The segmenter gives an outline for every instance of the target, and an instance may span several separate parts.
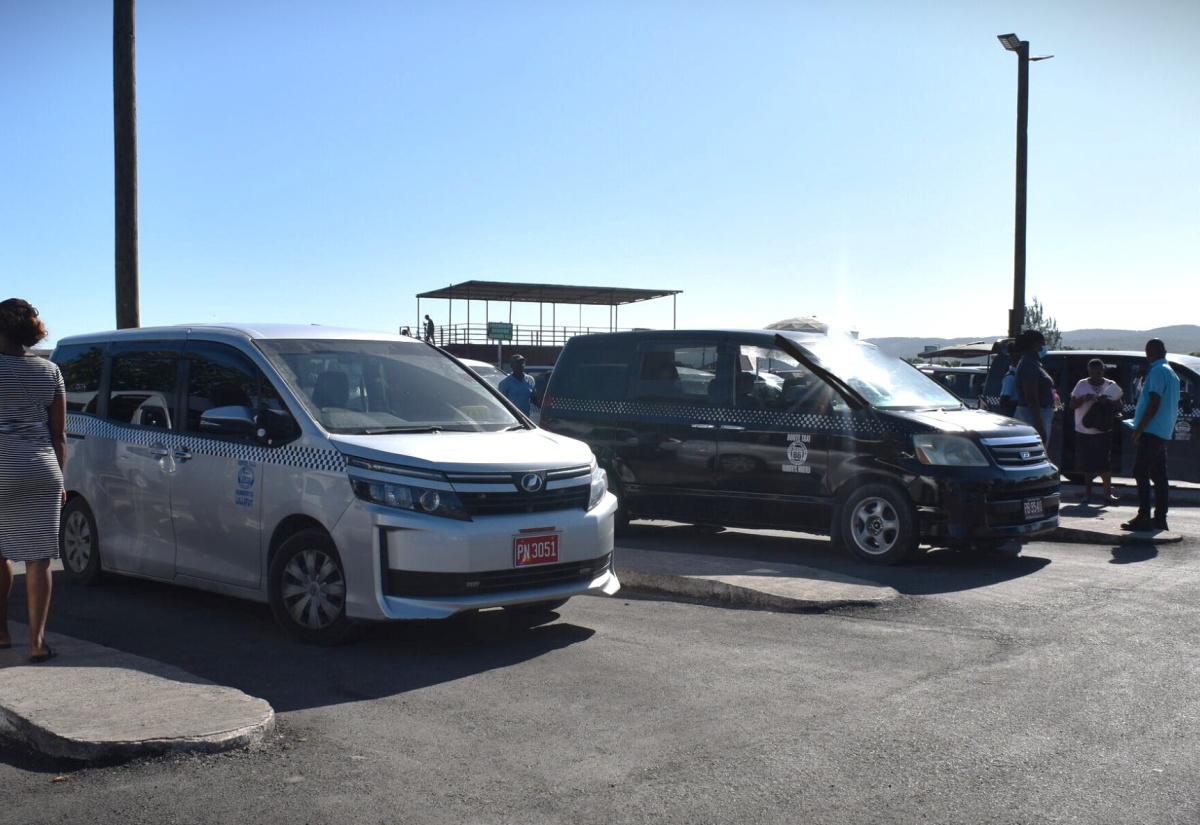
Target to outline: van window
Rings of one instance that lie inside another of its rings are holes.
[[[256,411],[263,409],[283,410],[284,406],[278,393],[261,372],[246,356],[230,346],[210,343],[189,344],[187,354],[189,365],[187,416],[185,426],[188,431],[201,432],[200,421],[202,413],[212,408],[228,406],[244,406]]]
[[[810,353],[818,364],[845,382],[875,407],[889,409],[961,408],[961,402],[936,382],[907,362],[882,354],[875,345],[836,338],[806,340],[801,348]]]
[[[639,355],[635,380],[628,396],[635,401],[677,403],[697,405],[712,404],[717,356],[717,346],[674,346],[668,343],[656,342],[643,348]]]
[[[369,340],[271,340],[256,341],[283,379],[289,383],[320,424],[330,432],[368,434],[438,430],[457,431],[501,431],[520,423],[486,385],[451,359],[433,349],[404,342]]]
[[[782,412],[822,414],[830,412],[836,402],[844,409],[845,404],[833,389],[819,377],[789,355],[779,350],[743,345],[739,349],[738,373],[735,383],[738,406],[773,410]],[[740,392],[737,384],[739,380],[741,384]]]
[[[64,379],[68,412],[95,412],[103,362],[103,352],[97,345],[75,345],[61,347],[54,353]]]
[[[166,429],[171,428],[171,411],[174,406],[178,381],[178,353],[151,349],[121,352],[114,356],[106,418],[122,423]]]

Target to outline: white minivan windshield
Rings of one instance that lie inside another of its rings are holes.
[[[497,431],[524,426],[482,380],[433,348],[408,342],[380,340],[270,339],[255,342],[289,384],[322,427],[331,432],[346,434],[373,434],[451,431]]]
[[[962,407],[961,401],[932,379],[901,359],[884,354],[872,345],[839,336],[793,342],[807,353],[817,365],[827,370],[865,398],[873,407],[885,409],[933,409]]]

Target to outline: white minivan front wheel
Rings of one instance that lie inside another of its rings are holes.
[[[893,565],[907,561],[915,552],[918,546],[917,514],[909,498],[903,491],[884,483],[867,483],[851,491],[839,507],[834,521],[834,539],[845,546],[856,559],[874,564]]]
[[[317,529],[306,529],[283,541],[270,567],[270,604],[277,621],[292,636],[301,642],[324,645],[337,644],[347,639],[352,625],[346,615],[347,584],[341,561],[333,541],[326,533]]]

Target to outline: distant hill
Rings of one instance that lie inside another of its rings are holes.
[[[1142,351],[1147,340],[1157,337],[1163,340],[1171,353],[1200,353],[1200,325],[1174,325],[1147,330],[1088,329],[1061,332],[1064,345],[1076,349],[1090,349]],[[894,337],[866,339],[875,344],[884,352],[903,358],[913,358],[930,346],[941,347],[948,345],[978,341],[992,342],[1006,336],[1002,333],[986,336],[968,337],[948,339],[942,338]]]

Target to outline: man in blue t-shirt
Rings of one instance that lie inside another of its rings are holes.
[[[531,411],[531,401],[534,391],[535,383],[533,377],[525,373],[525,359],[522,355],[516,354],[510,360],[512,370],[511,374],[503,379],[498,386],[499,391],[504,395],[522,412],[528,416]]]
[[[1136,449],[1133,472],[1137,485],[1139,508],[1136,517],[1120,526],[1126,530],[1168,530],[1167,518],[1169,491],[1167,469],[1167,443],[1172,438],[1179,408],[1180,380],[1167,362],[1165,345],[1160,339],[1150,339],[1145,348],[1148,366],[1132,422],[1133,432],[1132,439]],[[1151,482],[1154,489],[1154,511],[1151,519]]]

